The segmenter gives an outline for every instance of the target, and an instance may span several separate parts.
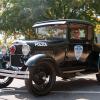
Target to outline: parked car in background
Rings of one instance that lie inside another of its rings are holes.
[[[10,58],[9,54],[9,50],[7,46],[8,45],[1,45],[0,48],[0,68],[3,68],[7,66],[5,65],[9,62]]]

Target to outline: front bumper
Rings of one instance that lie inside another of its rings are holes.
[[[0,69],[0,76],[4,76],[9,77],[21,79],[28,79],[29,77],[29,71],[16,71],[10,70]]]

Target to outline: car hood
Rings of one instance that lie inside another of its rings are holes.
[[[12,44],[16,45],[20,45],[29,44],[27,45],[34,47],[32,46],[37,47],[43,47],[54,46],[61,45],[67,42],[63,39],[56,39],[54,40],[28,40],[30,41],[26,40],[22,40],[24,41],[20,40],[14,41],[14,43]]]

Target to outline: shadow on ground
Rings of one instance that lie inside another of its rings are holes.
[[[89,79],[79,78],[81,79],[75,79],[67,81],[57,81],[55,86],[53,90],[56,91],[85,91],[89,90],[87,91],[91,90],[90,91],[94,90],[94,86],[97,92],[97,90],[100,91],[100,89],[97,87],[99,87],[99,83],[95,80]]]
[[[69,81],[57,81],[53,89],[50,94],[49,94],[46,96],[39,97],[35,97],[27,91],[26,87],[16,88],[18,87],[11,87],[5,88],[0,91],[1,92],[0,95],[0,100],[11,100],[9,99],[3,99],[3,96],[8,96],[13,95],[15,96],[15,100],[52,100],[50,99],[55,100],[81,100],[80,97],[81,98],[85,98],[85,99],[81,99],[83,100],[100,100],[100,97],[99,99],[98,95],[99,97],[100,93],[99,94],[97,93],[88,93],[88,94],[84,92],[85,93],[71,93],[71,91],[97,91],[99,92],[100,90],[100,86],[97,82],[96,80],[88,79],[84,79],[80,78],[82,79],[76,79]],[[96,99],[94,98],[96,97]],[[98,97],[98,99],[97,98]]]

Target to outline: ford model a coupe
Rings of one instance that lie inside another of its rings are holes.
[[[10,61],[9,59],[10,64],[8,64],[8,60],[4,67],[0,69],[0,81],[0,88],[1,88],[5,87],[11,83],[13,78],[17,78],[24,79],[27,87],[29,91],[36,95],[45,95],[50,92],[56,80],[56,76],[63,77],[61,78],[66,79],[74,77],[79,73],[85,74],[90,73],[96,73],[98,72],[97,76],[97,80],[100,81],[99,66],[100,59],[99,58],[100,47],[96,40],[94,32],[94,26],[90,23],[86,21],[69,19],[65,19],[67,20],[53,20],[41,22],[39,22],[33,25],[34,31],[33,35],[34,34],[36,38],[35,40],[28,40],[30,41],[25,40],[15,41],[11,47],[10,48]]]

